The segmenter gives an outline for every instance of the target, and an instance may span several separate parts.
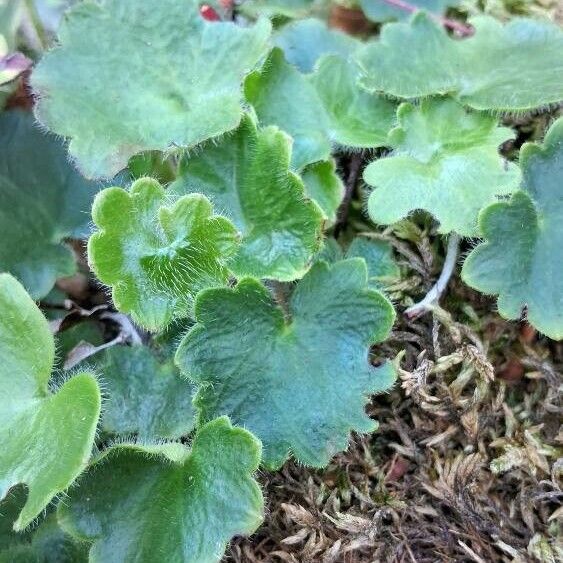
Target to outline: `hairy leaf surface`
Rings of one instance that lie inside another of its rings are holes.
[[[204,291],[198,297],[196,307],[197,324],[187,335],[179,347],[176,358],[179,368],[200,386],[195,402],[202,422],[227,413],[234,422],[247,428],[260,438],[264,446],[263,461],[266,466],[276,469],[286,460],[290,452],[303,463],[315,466],[326,465],[331,456],[346,447],[351,429],[365,433],[376,428],[376,423],[365,414],[364,408],[370,394],[387,390],[394,380],[394,370],[387,364],[379,368],[371,366],[368,359],[369,344],[384,340],[395,318],[392,306],[379,292],[367,289],[367,272],[364,260],[354,259],[329,266],[324,262],[317,262],[297,285],[287,305],[287,318],[263,285],[253,279],[244,279],[234,288],[223,288]]]
[[[200,153],[184,160],[179,179],[171,187],[171,193],[180,194],[195,192],[202,193],[212,201],[216,210],[231,219],[242,234],[241,245],[238,252],[229,263],[229,267],[238,275],[285,280],[292,280],[301,276],[306,270],[312,256],[319,246],[322,214],[315,204],[305,198],[303,182],[289,170],[290,153],[290,139],[275,126],[258,130],[250,118],[246,117],[234,134],[225,136],[219,143],[206,146]],[[339,188],[330,184],[327,188],[329,204],[326,197],[322,205],[333,205],[332,194]],[[322,178],[318,181],[330,182],[332,178]]]
[[[523,171],[523,191],[515,193],[510,201],[496,203],[486,208],[480,215],[480,228],[485,241],[474,249],[465,261],[462,272],[463,280],[473,287],[487,294],[498,294],[498,308],[501,315],[508,319],[519,319],[525,306],[527,320],[539,330],[555,340],[563,339],[563,275],[560,258],[563,242],[563,118],[559,118],[549,130],[542,145],[527,143],[521,148],[520,161]]]
[[[322,56],[328,54],[337,54],[346,59],[362,44],[357,40],[341,31],[329,28],[321,19],[310,18],[292,22],[282,27],[273,37],[273,43],[284,51],[285,59],[290,63],[296,66],[301,72],[306,73],[312,72],[318,59]]]
[[[126,313],[130,313],[138,323],[150,329],[161,328],[173,319],[188,316],[196,293],[201,289],[225,283],[230,275],[225,263],[238,248],[236,228],[225,218],[213,215],[211,203],[203,196],[198,194],[187,195],[168,205],[164,189],[154,180],[143,178],[136,181],[129,190],[113,187],[100,192],[94,202],[92,217],[99,230],[90,238],[88,246],[89,259],[93,270],[102,282],[111,286],[116,307]]]
[[[498,146],[514,135],[510,129],[497,127],[495,118],[478,112],[467,112],[454,99],[424,100],[418,107],[410,104],[402,104],[398,111],[398,126],[389,134],[389,144],[394,148],[392,156],[374,161],[364,169],[364,180],[375,188],[368,201],[368,214],[378,224],[392,224],[417,209],[427,210],[440,222],[439,233],[454,231],[463,236],[476,235],[478,213],[483,207],[495,201],[497,196],[511,193],[517,189],[520,178],[518,167],[511,163],[504,162],[498,152]]]
[[[181,377],[171,359],[165,357],[145,346],[116,346],[106,350],[96,358],[96,365],[101,373],[107,399],[104,404],[104,414],[101,425],[103,430],[112,434],[128,435],[135,434],[142,440],[175,439],[188,434],[194,427],[194,411],[192,403],[193,387]]]
[[[246,430],[232,427],[227,418],[220,418],[201,427],[195,437],[191,449],[177,442],[158,446],[118,445],[107,449],[80,481],[80,486],[71,491],[69,501],[59,507],[58,516],[63,528],[76,537],[93,542],[89,562],[96,563],[131,561],[153,563],[157,554],[160,561],[181,561],[187,563],[212,563],[221,559],[227,543],[234,534],[251,534],[263,520],[263,501],[260,488],[252,476],[260,464],[260,443]]]
[[[563,32],[554,24],[526,19],[515,19],[504,25],[489,16],[478,17],[471,21],[476,30],[474,36],[463,40],[452,39],[441,26],[424,13],[418,13],[407,23],[388,24],[384,27],[380,39],[369,44],[357,55],[364,72],[362,83],[367,90],[381,92],[402,98],[412,98],[440,94],[455,94],[462,103],[477,109],[512,110],[527,110],[563,100],[563,56]]]
[[[0,230],[0,271],[8,271],[18,278],[34,298],[44,297],[53,286],[57,278],[73,274],[76,268],[73,253],[61,243],[65,237],[83,237],[87,234],[92,200],[99,188],[98,184],[84,179],[69,164],[63,145],[54,137],[41,132],[34,123],[31,115],[18,111],[1,113],[0,118]]]
[[[29,488],[28,497],[14,525],[14,530],[22,530],[33,521],[56,495],[66,489],[87,464],[100,411],[100,393],[96,380],[91,374],[81,373],[67,380],[55,393],[48,388],[54,357],[54,341],[46,320],[19,282],[9,274],[0,274],[0,384],[2,391],[0,418],[0,498],[4,498],[12,486],[23,483]]]
[[[239,27],[231,22],[207,22],[200,16],[198,0],[102,0],[98,3],[88,0],[74,6],[67,14],[60,28],[59,45],[45,55],[33,74],[32,83],[40,97],[37,109],[38,118],[53,131],[70,138],[69,151],[87,177],[110,177],[126,166],[129,157],[144,150],[166,150],[172,147],[190,147],[236,127],[241,117],[241,82],[265,52],[270,31],[270,23],[262,19],[250,28]]]

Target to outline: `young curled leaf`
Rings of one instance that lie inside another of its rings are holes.
[[[226,413],[234,422],[247,428],[260,438],[264,446],[263,463],[270,468],[280,467],[291,452],[300,462],[314,466],[324,466],[334,454],[346,448],[351,430],[367,433],[378,426],[363,410],[370,394],[384,391],[392,385],[396,375],[389,363],[375,369],[369,362],[369,344],[385,340],[394,320],[393,307],[383,295],[367,287],[367,269],[363,259],[351,259],[330,266],[323,262],[316,263],[297,285],[287,305],[287,316],[275,302],[266,288],[254,279],[242,279],[235,288],[210,289],[199,294],[196,304],[197,325],[186,335],[177,352],[176,361],[181,370],[200,387],[195,399],[201,422]]]
[[[136,181],[129,190],[114,187],[101,191],[95,199],[92,214],[94,222],[100,230],[91,236],[88,245],[88,253],[91,267],[101,281],[112,287],[114,301],[118,309],[131,315],[141,325],[153,330],[164,327],[173,319],[189,316],[194,296],[202,289],[226,283],[230,274],[226,264],[238,248],[238,235],[235,228],[226,218],[213,215],[211,203],[203,195],[188,194],[167,206],[165,190],[155,180],[143,178]]]
[[[251,534],[263,519],[263,498],[259,487],[253,476],[259,465],[261,448],[259,441],[244,429],[232,427],[225,416],[200,427],[190,449],[179,443],[150,446],[124,444],[111,447],[90,467],[75,489],[71,490],[69,500],[58,508],[58,517],[63,529],[75,537],[92,543],[88,560],[93,563],[135,561],[139,563],[154,563],[156,553],[159,561],[194,563],[212,563],[220,560],[231,537],[238,534]]]
[[[39,97],[37,112],[39,120],[56,133],[70,138],[69,150],[83,173],[89,177],[111,177],[127,165],[128,158],[145,150],[165,150],[176,147],[190,147],[237,127],[242,114],[241,83],[265,52],[271,27],[267,20],[260,20],[253,26],[242,28],[231,22],[210,22],[201,17],[199,0],[88,0],[73,6],[67,13],[59,31],[59,45],[44,56],[32,74],[32,84]]]
[[[69,379],[56,391],[48,389],[54,358],[54,341],[46,319],[18,281],[9,274],[0,274],[0,386],[2,391],[0,421],[0,501],[16,485],[22,483],[28,487],[29,495],[14,524],[15,531],[23,530],[41,513],[56,495],[66,490],[84,468],[90,456],[100,411],[100,392],[95,377],[88,373],[80,373]]]
[[[462,278],[469,285],[485,293],[498,295],[498,309],[501,315],[508,319],[519,319],[525,307],[527,320],[539,330],[555,340],[563,340],[563,269],[559,258],[563,244],[563,118],[559,118],[550,128],[542,145],[527,143],[521,148],[520,161],[523,171],[523,190],[514,194],[510,200],[496,203],[486,208],[480,215],[480,230],[485,241],[477,246],[467,257],[462,270]]]

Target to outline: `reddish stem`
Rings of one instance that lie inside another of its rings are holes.
[[[457,32],[462,36],[468,36],[472,35],[474,31],[472,27],[463,24],[459,22],[430,13],[430,17],[444,26]],[[382,0],[383,2],[405,11],[412,13],[420,9],[416,6],[411,4],[403,0]]]

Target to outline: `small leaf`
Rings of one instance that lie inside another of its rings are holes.
[[[501,315],[508,319],[519,319],[525,306],[526,316],[531,324],[551,338],[558,340],[563,339],[563,273],[558,259],[563,245],[563,187],[561,181],[563,177],[563,118],[559,118],[548,131],[543,145],[528,143],[521,148],[520,161],[523,172],[523,191],[515,193],[509,202],[498,202],[486,208],[480,215],[480,229],[485,240],[470,253],[463,266],[462,277],[467,284],[487,294],[498,294],[498,309]]]
[[[57,278],[72,275],[76,268],[72,252],[61,243],[65,237],[82,237],[87,234],[92,200],[99,188],[98,184],[84,179],[69,165],[63,145],[52,136],[43,134],[35,125],[32,116],[19,111],[1,113],[0,118],[0,146],[4,147],[0,153],[0,241],[0,271],[8,271],[18,278],[34,298],[44,297],[51,289]]]
[[[393,307],[380,293],[367,288],[367,272],[364,260],[354,259],[329,266],[323,262],[317,262],[297,285],[287,306],[289,320],[275,303],[266,288],[254,279],[243,279],[236,287],[207,290],[199,294],[196,306],[197,325],[186,335],[177,352],[176,361],[182,371],[200,386],[195,402],[203,422],[225,413],[258,436],[264,445],[263,462],[267,467],[277,468],[287,459],[290,451],[301,462],[314,466],[325,466],[332,455],[346,448],[350,431],[368,432],[376,428],[376,423],[365,414],[364,408],[370,394],[387,390],[396,377],[389,363],[377,369],[369,365],[369,345],[384,340],[392,325],[394,317]]]
[[[330,138],[342,145],[359,148],[373,148],[386,144],[387,136],[395,121],[396,105],[384,97],[368,93],[359,88],[358,84],[359,70],[353,63],[340,56],[328,55],[321,59],[311,79],[328,115],[329,120]]]
[[[101,191],[95,199],[92,215],[94,221],[100,230],[90,238],[88,248],[89,259],[93,270],[102,282],[112,286],[114,303],[123,313],[130,313],[139,324],[153,330],[163,327],[173,319],[189,316],[194,295],[201,289],[226,283],[230,274],[225,263],[237,249],[237,236],[235,228],[226,218],[212,215],[212,204],[202,195],[194,194],[183,197],[166,207],[166,192],[155,180],[144,178],[136,181],[129,190],[114,187]]]
[[[250,118],[246,116],[235,134],[225,136],[219,143],[206,146],[198,155],[184,160],[179,179],[171,186],[170,193],[177,194],[199,192],[210,198],[216,209],[232,220],[243,235],[239,251],[229,263],[229,267],[238,275],[246,275],[284,280],[292,280],[302,276],[320,243],[322,215],[319,209],[311,202],[304,198],[304,186],[300,179],[289,170],[290,152],[290,141],[284,133],[273,127],[258,130]],[[326,190],[332,193],[338,188],[330,184]]]
[[[512,130],[496,126],[495,117],[476,112],[467,112],[456,102],[448,98],[440,100],[425,100],[418,107],[405,103],[397,111],[399,126],[390,133],[389,143],[394,149],[392,156],[374,161],[364,171],[364,180],[375,188],[368,201],[369,216],[378,224],[392,224],[417,209],[423,209],[431,213],[440,223],[439,233],[454,231],[463,236],[476,235],[478,213],[484,206],[495,201],[497,196],[516,191],[520,178],[518,166],[504,162],[498,152],[498,145],[513,136]]]
[[[400,270],[394,258],[391,244],[387,241],[370,239],[362,236],[356,236],[344,252],[339,244],[332,238],[326,240],[322,251],[317,255],[318,259],[324,260],[329,263],[334,263],[344,259],[355,258],[362,258],[365,260],[368,272],[368,285],[374,289],[379,289],[385,286],[388,282],[397,280],[400,276]]]
[[[59,506],[58,516],[63,528],[76,537],[93,542],[90,552],[90,562],[129,561],[153,563],[157,554],[158,561],[181,561],[185,563],[211,563],[220,560],[228,542],[234,534],[251,534],[262,521],[263,501],[259,487],[252,475],[258,467],[260,456],[260,443],[244,429],[232,427],[227,418],[220,418],[200,427],[190,450],[181,444],[167,444],[159,446],[118,445],[106,450],[80,481],[80,486],[71,491],[69,501]]]
[[[23,529],[33,521],[57,494],[63,492],[84,468],[90,455],[100,410],[100,392],[95,379],[91,374],[81,373],[68,380],[54,393],[49,390],[48,385],[54,358],[54,342],[46,320],[22,286],[10,274],[0,274],[0,386],[2,390],[2,403],[0,414],[0,500],[5,497],[10,488],[20,483],[26,484],[29,490],[28,498],[13,527],[17,531]]]
[[[407,23],[397,23],[384,26],[379,40],[370,43],[358,53],[358,60],[363,69],[362,85],[369,91],[380,92],[402,98],[411,98],[454,93],[462,103],[477,109],[512,110],[526,110],[561,101],[563,97],[563,82],[560,78],[563,72],[563,32],[554,24],[526,19],[515,19],[504,25],[491,17],[481,16],[471,21],[476,31],[472,37],[462,40],[451,39],[441,25],[422,12],[417,14]]]
[[[326,218],[332,221],[336,221],[336,213],[342,201],[344,194],[344,186],[339,176],[336,172],[336,165],[333,159],[326,161],[322,161],[309,165],[302,171],[301,175],[305,188],[306,195],[315,201],[322,210]]]
[[[241,117],[241,82],[265,52],[271,26],[267,20],[261,20],[252,27],[242,28],[230,22],[207,22],[200,16],[198,0],[104,0],[96,3],[87,0],[74,6],[68,11],[60,29],[59,45],[44,56],[32,75],[32,84],[39,96],[37,114],[43,123],[57,133],[71,138],[69,151],[87,177],[110,177],[126,166],[130,156],[145,150],[166,150],[173,147],[190,147],[236,127]]]
[[[393,20],[404,20],[410,18],[411,12],[396,6],[384,0],[360,0],[360,5],[367,18],[375,22],[385,22]],[[458,6],[462,0],[409,0],[409,5],[436,15],[443,15],[446,11],[448,7]]]
[[[330,28],[321,20],[315,18],[293,21],[282,27],[273,37],[273,44],[284,51],[286,60],[297,67],[301,72],[306,73],[312,72],[318,59],[322,56],[328,54],[336,54],[346,59],[361,45],[359,41],[340,31]]]
[[[194,412],[192,404],[193,387],[180,377],[177,369],[171,360],[144,346],[113,346],[93,358],[100,371],[108,399],[104,402],[104,413],[101,426],[104,431],[113,434],[126,435],[137,434],[140,440],[174,439],[188,434],[194,427]]]
[[[291,164],[293,169],[299,170],[308,164],[329,159],[331,152],[331,142],[327,135],[328,117],[313,85],[292,65],[285,61],[282,49],[274,48],[264,63],[261,70],[251,73],[247,78],[244,86],[246,98],[253,107],[262,125],[276,125],[288,133],[294,139]]]

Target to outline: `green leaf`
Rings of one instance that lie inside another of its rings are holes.
[[[58,134],[70,137],[69,151],[87,177],[110,177],[126,166],[130,156],[145,150],[165,150],[175,147],[190,147],[236,127],[241,117],[241,82],[265,52],[271,27],[267,20],[261,20],[252,27],[242,29],[231,22],[207,22],[199,14],[199,0],[103,0],[96,2],[87,0],[74,6],[67,14],[60,28],[59,45],[44,56],[32,75],[32,84],[39,96],[37,114],[43,123]]]
[[[405,20],[410,17],[411,12],[393,5],[383,0],[360,0],[360,5],[367,18],[375,22],[385,22],[393,20]],[[449,7],[458,6],[462,0],[410,0],[408,4],[436,15],[443,15]]]
[[[559,258],[563,242],[563,184],[563,118],[559,118],[549,130],[542,145],[527,143],[521,149],[520,161],[523,171],[524,191],[515,193],[510,201],[496,203],[488,207],[481,213],[479,223],[485,242],[479,245],[470,253],[463,266],[462,277],[467,284],[487,294],[498,294],[498,309],[501,315],[508,319],[519,319],[525,306],[527,320],[540,331],[557,341],[563,339],[563,272]]]
[[[442,94],[454,93],[462,103],[477,109],[512,110],[526,110],[561,101],[563,97],[563,82],[560,78],[563,72],[563,32],[554,24],[526,19],[515,19],[505,25],[488,16],[481,16],[471,21],[476,30],[474,36],[463,40],[451,39],[441,25],[424,13],[418,13],[409,22],[384,25],[380,39],[369,44],[358,54],[358,60],[363,69],[362,85],[369,91],[380,92],[402,98],[411,98]]]
[[[181,378],[172,360],[144,346],[115,346],[94,357],[97,367],[100,371],[107,399],[104,404],[104,413],[101,426],[107,433],[124,435],[137,434],[140,440],[174,439],[188,434],[194,427],[194,410],[192,404],[193,387]]]
[[[22,530],[34,520],[56,495],[64,491],[84,468],[90,455],[100,410],[100,393],[96,380],[91,374],[81,373],[69,379],[55,392],[50,391],[48,385],[54,358],[54,342],[47,321],[21,285],[10,274],[0,274],[0,355],[2,362],[0,369],[0,386],[2,390],[2,405],[0,415],[0,499],[5,497],[10,488],[24,482],[29,490],[28,498],[14,525],[15,530]]]
[[[144,178],[134,182],[129,191],[114,186],[98,193],[91,214],[99,230],[89,239],[88,252],[92,269],[103,283],[112,286],[114,303],[119,310],[130,314],[141,325],[153,330],[163,327],[173,319],[189,316],[195,293],[204,288],[225,283],[230,275],[225,263],[237,249],[237,236],[235,228],[226,218],[212,215],[212,204],[201,194],[186,195],[167,207],[166,191],[154,180]]]
[[[440,100],[425,100],[418,106],[403,103],[398,110],[398,126],[390,133],[389,143],[394,149],[392,156],[372,162],[364,171],[364,180],[375,188],[368,201],[369,216],[378,224],[392,224],[417,209],[423,209],[431,213],[440,223],[439,233],[454,231],[463,236],[476,235],[478,213],[484,206],[495,201],[497,196],[511,193],[516,190],[520,179],[519,170],[515,164],[504,162],[498,152],[498,146],[514,135],[510,129],[497,127],[495,117],[477,112],[467,112],[456,102],[448,98]]]
[[[324,262],[317,262],[297,285],[287,305],[287,319],[266,288],[254,279],[243,279],[236,287],[207,290],[199,294],[196,305],[197,325],[185,336],[175,357],[181,371],[201,386],[195,400],[202,422],[227,413],[234,422],[247,428],[261,439],[264,448],[263,461],[267,467],[277,468],[287,459],[290,451],[301,462],[314,466],[325,466],[332,455],[346,448],[350,430],[369,432],[378,426],[363,412],[370,394],[387,390],[396,377],[388,363],[378,369],[369,365],[368,354],[370,344],[384,340],[394,322],[393,306],[379,292],[367,289],[367,272],[364,260],[354,259],[329,266]]]
[[[315,18],[309,18],[292,22],[282,27],[273,37],[273,44],[284,51],[286,60],[297,67],[301,72],[306,73],[312,72],[318,59],[325,54],[337,54],[347,59],[361,44],[358,40],[340,31],[328,27],[325,22]]]
[[[313,75],[305,76],[285,60],[283,52],[278,48],[274,48],[260,71],[253,72],[245,81],[245,94],[262,125],[276,125],[291,135],[294,141],[291,165],[293,169],[300,170],[308,164],[329,159],[333,144],[362,148],[376,147],[384,144],[389,130],[394,122],[394,104],[380,96],[369,94],[359,88],[357,84],[359,70],[355,64],[335,55],[327,55],[321,58]]]
[[[336,221],[336,214],[344,195],[344,186],[339,176],[336,172],[336,165],[333,159],[326,161],[322,161],[309,165],[302,171],[301,175],[304,185],[306,195],[315,201],[322,210],[326,218],[332,221]]]
[[[278,48],[274,48],[264,63],[261,70],[253,72],[247,77],[244,88],[247,100],[253,107],[262,125],[276,125],[288,133],[294,139],[291,164],[293,169],[298,170],[311,163],[329,159],[331,152],[331,142],[327,135],[328,117],[313,85],[292,65],[285,61],[283,51]]]
[[[258,467],[260,456],[260,444],[248,431],[231,426],[227,418],[219,418],[200,428],[190,450],[181,444],[169,444],[158,446],[118,445],[106,450],[80,481],[80,486],[71,491],[69,502],[59,506],[58,516],[63,528],[76,537],[93,542],[90,552],[90,562],[154,562],[156,553],[159,561],[181,561],[185,563],[211,563],[220,560],[227,543],[234,534],[251,534],[262,521],[263,501],[259,487],[252,475]]]
[[[345,252],[338,242],[332,238],[327,239],[321,252],[318,253],[317,258],[325,261],[331,264],[345,259],[354,258],[362,258],[365,260],[368,272],[368,285],[374,289],[379,289],[385,286],[389,282],[397,280],[400,276],[400,270],[393,256],[392,246],[389,242],[382,240],[376,240],[361,236],[358,236],[352,240]]]
[[[290,152],[290,141],[284,133],[273,127],[257,130],[255,124],[246,116],[235,134],[225,136],[220,142],[208,145],[199,154],[184,160],[179,180],[171,186],[170,193],[177,194],[199,192],[210,198],[217,210],[232,220],[243,236],[239,251],[229,263],[229,267],[238,275],[246,275],[284,280],[292,280],[302,276],[320,243],[322,215],[319,209],[311,202],[304,198],[304,186],[300,179],[289,170]],[[325,190],[331,194],[338,188],[330,184]],[[333,179],[324,179],[329,183]]]
[[[331,139],[342,145],[359,148],[371,148],[386,145],[387,136],[395,121],[396,104],[381,96],[368,93],[359,88],[358,84],[359,70],[356,65],[340,56],[327,55],[320,60],[317,68],[312,77],[312,81],[327,113],[329,121],[329,132]]]
[[[8,271],[18,278],[34,298],[41,298],[49,292],[58,277],[72,275],[76,268],[73,253],[61,243],[65,237],[82,237],[87,234],[92,200],[99,188],[98,184],[84,179],[69,165],[63,145],[52,136],[43,134],[35,125],[31,115],[18,111],[1,113],[0,119],[0,188],[0,271]]]

